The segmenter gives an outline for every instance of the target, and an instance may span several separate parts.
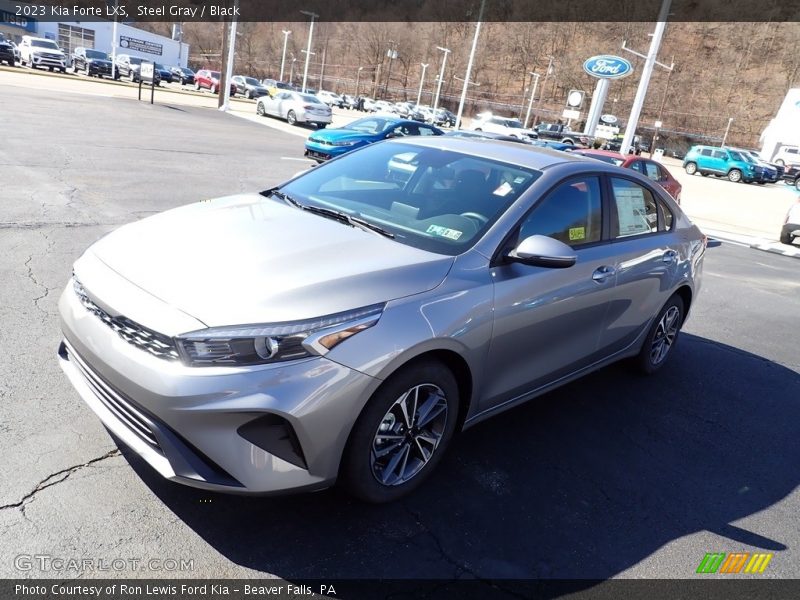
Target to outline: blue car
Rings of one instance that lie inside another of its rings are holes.
[[[312,133],[305,144],[305,155],[320,163],[366,145],[386,139],[407,136],[428,136],[443,135],[443,131],[434,126],[410,120],[386,116],[376,116],[359,119],[339,128],[319,130]]]

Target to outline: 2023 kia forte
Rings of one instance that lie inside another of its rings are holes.
[[[390,501],[412,490],[430,474],[456,432],[616,360],[631,357],[648,374],[664,367],[699,289],[706,239],[658,184],[632,171],[559,152],[492,140],[418,137],[375,143],[305,172],[275,189],[195,203],[127,225],[96,242],[75,263],[73,276],[59,301],[64,340],[59,349],[62,367],[77,391],[110,430],[167,478],[201,488],[252,493],[321,489],[340,481],[356,496],[372,502]],[[213,252],[196,252],[212,243]]]

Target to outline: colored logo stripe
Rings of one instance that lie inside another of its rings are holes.
[[[725,553],[706,553],[696,571],[698,573],[716,573],[725,556]]]
[[[744,566],[749,556],[749,553],[730,553],[720,569],[720,573],[739,573]]]
[[[745,569],[745,573],[763,573],[774,554],[769,554],[753,554],[750,561]]]
[[[733,553],[729,554],[723,553],[706,553],[696,570],[697,573],[710,574],[716,573],[737,574],[742,572],[754,574],[757,573],[763,573],[774,555],[770,553]]]

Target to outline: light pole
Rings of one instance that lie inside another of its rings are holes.
[[[419,106],[421,98],[422,89],[426,70],[429,65],[425,63],[421,63],[422,70],[419,88],[417,100],[416,105]]]
[[[302,88],[302,92],[306,94],[308,70],[310,57],[313,53],[311,51],[312,38],[313,36],[314,19],[319,17],[318,14],[308,11],[300,11],[301,13],[310,17],[310,27],[307,48],[305,52],[306,53]]]
[[[444,53],[441,68],[438,79],[437,89],[434,101],[433,108],[434,114],[438,104],[438,102],[441,90],[442,80],[443,82],[445,68],[448,54],[452,51],[446,48],[440,47],[436,48]]]
[[[234,58],[237,33],[237,18],[233,16],[230,27],[230,34],[227,61],[223,79],[220,83],[224,88],[219,90],[221,105],[218,110],[225,111],[229,110],[230,89]],[[234,0],[234,14],[238,14],[238,8],[239,0]]]
[[[294,66],[295,68],[296,57],[292,56],[289,83],[293,84]]]
[[[365,67],[361,66],[358,68],[357,75],[356,85],[355,92],[355,96],[358,97],[359,93],[359,89],[360,79],[361,73],[364,68]]]
[[[387,55],[389,59],[389,63],[387,71],[387,78],[383,93],[382,98],[385,98],[388,92],[388,88],[390,81],[391,71],[393,60],[398,56],[397,52],[394,48],[395,42],[390,39],[390,46]]]
[[[476,25],[476,28],[468,61],[467,69],[456,118],[455,129],[459,129],[463,112],[464,105],[466,100],[467,91],[470,84],[470,77],[482,22],[482,17],[486,0],[482,0]]]
[[[720,147],[724,147],[733,119],[734,120],[731,116],[728,120],[727,126]]]
[[[288,37],[292,32],[289,30],[283,30],[282,32],[284,36],[284,40],[282,57],[280,73],[279,80],[283,82],[284,73],[284,69],[287,49]]]
[[[537,88],[540,75],[536,73],[531,72],[531,74],[534,79],[534,83],[529,101],[526,115],[523,127],[527,129],[532,107]]]

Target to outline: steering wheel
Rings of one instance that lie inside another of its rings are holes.
[[[481,214],[474,212],[466,212],[460,214],[460,216],[473,219],[478,221],[481,226],[488,224],[488,218]]]

